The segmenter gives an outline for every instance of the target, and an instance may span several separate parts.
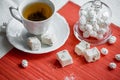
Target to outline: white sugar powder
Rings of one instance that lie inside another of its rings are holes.
[[[75,80],[75,77],[73,73],[71,74],[70,75],[65,77],[64,80]]]

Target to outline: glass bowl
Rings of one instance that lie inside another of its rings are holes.
[[[88,42],[92,45],[98,45],[106,43],[109,38],[111,37],[112,33],[111,27],[110,26],[111,22],[112,12],[110,8],[107,4],[104,3],[99,0],[93,0],[95,1],[90,1],[86,3],[82,6],[81,7],[80,11],[79,12],[79,19],[74,26],[74,34],[79,41],[84,40]]]

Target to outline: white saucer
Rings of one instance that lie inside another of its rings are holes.
[[[55,34],[57,39],[57,42],[52,46],[50,46],[42,45],[41,49],[37,51],[34,51],[30,50],[26,43],[26,39],[30,36],[31,36],[33,35],[29,34],[22,24],[18,21],[14,19],[8,24],[7,31],[6,31],[7,33],[6,34],[9,41],[14,47],[22,51],[34,54],[41,54],[53,51],[61,47],[66,41],[70,33],[70,30],[68,24],[64,18],[62,16],[57,13],[54,15],[53,22],[51,22],[50,27],[48,32],[51,32]]]

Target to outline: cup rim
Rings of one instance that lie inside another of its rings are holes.
[[[23,3],[22,2],[18,8],[19,13],[23,20],[30,22],[38,23],[47,21],[48,20],[55,14],[55,6],[53,2],[49,0],[47,0],[46,1],[49,1],[50,4],[52,4],[52,8],[53,12],[51,16],[48,18],[44,20],[40,21],[34,21],[26,19],[23,15],[22,12],[24,8],[25,7],[27,6],[24,6],[21,11],[21,9],[19,9],[23,6],[21,5],[24,4],[24,3],[28,1],[23,1]],[[31,0],[32,1],[28,3],[27,5],[32,3],[44,1],[43,2],[46,3],[45,1],[46,0],[33,0],[35,1]],[[51,6],[50,5],[50,7],[51,7]]]

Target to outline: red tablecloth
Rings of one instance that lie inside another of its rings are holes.
[[[70,35],[68,39],[64,45],[60,48],[54,51],[47,54],[34,55],[32,54],[25,53],[14,48],[5,56],[0,60],[0,80],[120,80],[120,62],[117,62],[114,58],[115,54],[120,53],[120,40],[119,42],[120,36],[120,28],[113,24],[111,24],[113,32],[113,36],[114,34],[117,38],[117,42],[115,44],[111,45],[110,45],[107,43],[103,45],[99,46],[97,46],[99,49],[103,47],[105,47],[109,49],[109,54],[106,56],[101,56],[101,58],[99,61],[92,63],[87,63],[84,58],[76,55],[74,51],[74,46],[80,42],[75,38],[75,37],[73,33],[73,26],[78,19],[78,16],[79,6],[78,6],[71,2],[68,2],[62,9],[58,11],[67,21],[69,23],[70,29]],[[71,65],[62,68],[58,61],[56,59],[56,53],[61,50],[62,50],[65,49],[69,50],[70,53],[74,61],[75,62]],[[29,65],[26,69],[22,68],[20,64],[22,60],[22,59],[26,59],[29,61]],[[114,70],[110,70],[108,67],[108,66],[110,62],[114,62],[117,64],[117,68]],[[59,27],[60,27],[59,23],[58,26]]]

